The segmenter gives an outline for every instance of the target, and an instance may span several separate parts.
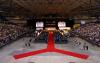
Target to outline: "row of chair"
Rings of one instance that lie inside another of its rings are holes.
[[[47,43],[48,37],[48,32],[42,31],[36,38],[34,42],[37,43]]]
[[[68,42],[66,37],[64,37],[61,33],[57,31],[58,32],[54,32],[54,39],[55,43],[59,43],[59,44],[63,43],[67,43]]]

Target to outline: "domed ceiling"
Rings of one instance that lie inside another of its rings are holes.
[[[0,0],[0,13],[2,13],[8,16],[20,15],[21,16],[31,16],[33,15],[38,16],[42,16],[50,14],[57,14],[59,16],[68,16],[83,15],[91,15],[96,16],[100,15],[100,0]]]

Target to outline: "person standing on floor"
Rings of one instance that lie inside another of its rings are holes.
[[[86,43],[84,43],[83,48],[84,51],[85,49]]]
[[[87,43],[84,43],[83,48],[83,50],[88,50],[88,45],[85,44]]]
[[[25,43],[26,48],[27,47],[27,43]]]
[[[31,37],[29,41],[31,44],[32,40]]]
[[[88,50],[88,46],[86,44],[86,50]]]
[[[32,45],[30,43],[26,43],[28,44],[28,48],[29,47]]]

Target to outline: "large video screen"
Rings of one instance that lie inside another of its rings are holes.
[[[86,22],[83,20],[81,20],[81,24],[85,24]]]
[[[58,22],[58,27],[66,27],[66,23],[64,22]]]
[[[44,23],[42,22],[36,22],[36,27],[44,27]]]

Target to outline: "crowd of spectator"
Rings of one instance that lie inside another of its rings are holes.
[[[54,34],[54,39],[55,43],[59,43],[59,44],[63,43],[67,43],[68,41],[67,42],[67,37],[66,37],[59,32],[60,31],[55,31]]]
[[[47,43],[48,37],[48,32],[44,31],[42,31],[38,34],[37,35],[39,36],[36,37],[34,42],[39,43]]]
[[[26,33],[26,29],[22,27],[16,25],[10,24],[8,24],[0,23],[0,47],[1,47],[12,42],[12,41],[17,39],[19,37],[25,33]]]
[[[100,46],[100,23],[89,23],[87,24],[86,24],[77,29],[76,29],[72,31],[72,35],[77,36],[79,36],[84,39],[92,43],[92,44]]]

